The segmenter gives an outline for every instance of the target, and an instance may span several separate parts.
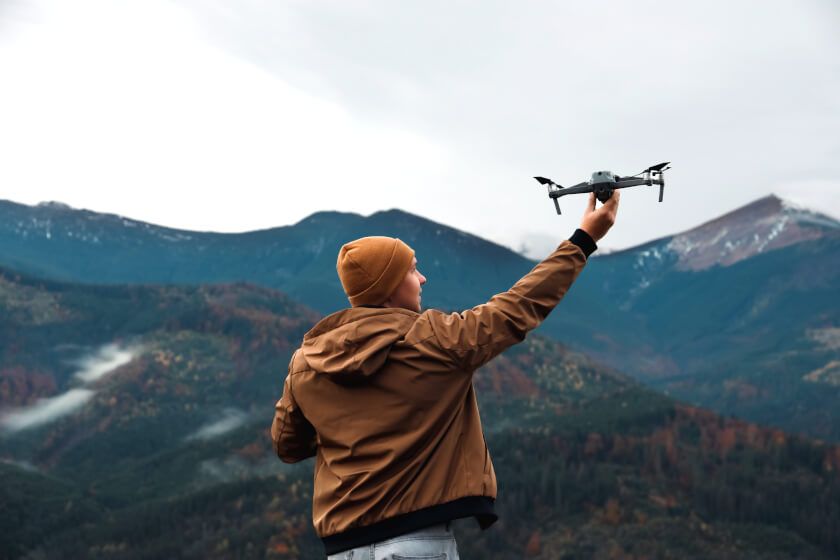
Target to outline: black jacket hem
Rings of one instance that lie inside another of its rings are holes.
[[[590,235],[582,229],[577,228],[568,240],[580,247],[588,259],[592,252],[594,252],[597,248],[596,243]]]
[[[455,519],[474,516],[483,531],[498,520],[498,516],[494,510],[495,500],[486,496],[466,496],[450,502],[439,504],[383,520],[367,526],[353,528],[343,532],[327,536],[322,538],[326,554],[330,555],[346,550],[385,540],[409,532]]]

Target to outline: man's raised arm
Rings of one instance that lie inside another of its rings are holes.
[[[429,309],[423,314],[440,348],[447,352],[462,369],[469,371],[476,369],[511,346],[524,340],[527,333],[539,325],[564,296],[584,267],[590,254],[597,249],[596,241],[603,237],[614,223],[618,205],[619,191],[615,190],[611,198],[599,209],[595,211],[595,195],[591,193],[581,225],[569,239],[562,241],[554,251],[507,291],[494,295],[488,302],[461,312],[446,313]]]

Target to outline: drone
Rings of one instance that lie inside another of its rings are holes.
[[[583,193],[594,192],[598,200],[604,203],[611,197],[615,189],[644,185],[660,185],[659,202],[662,202],[665,184],[664,171],[668,169],[669,162],[664,162],[650,167],[632,176],[621,177],[609,171],[599,171],[592,173],[591,180],[566,188],[545,177],[534,177],[540,184],[547,185],[549,197],[553,199],[558,214],[561,214],[558,198],[565,195]]]

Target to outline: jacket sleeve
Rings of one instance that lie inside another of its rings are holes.
[[[291,387],[291,363],[286,377],[282,397],[276,402],[274,418],[271,427],[271,435],[274,449],[280,459],[286,463],[295,463],[315,455],[317,447],[315,429],[305,417],[295,401]]]
[[[595,248],[594,240],[581,230],[577,230],[570,239],[562,241],[555,250],[508,290],[492,297],[488,302],[465,311],[448,313],[429,309],[426,313],[434,334],[433,340],[464,370],[473,371],[503,352],[507,348],[524,340],[527,333],[537,327],[560,301],[585,266],[588,256]]]

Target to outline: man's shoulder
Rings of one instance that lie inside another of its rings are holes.
[[[294,375],[310,369],[309,365],[306,361],[303,356],[302,350],[303,349],[299,348],[294,351],[290,360],[288,371],[289,375]]]
[[[438,334],[434,326],[446,323],[449,319],[451,315],[459,315],[458,311],[449,311],[433,308],[428,308],[419,313],[416,317],[411,327],[406,334],[404,339],[407,344],[414,345],[421,344],[425,342],[436,342]]]

